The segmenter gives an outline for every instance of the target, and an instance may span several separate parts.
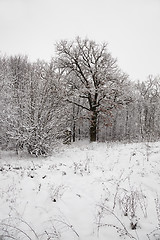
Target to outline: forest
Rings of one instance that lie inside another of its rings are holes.
[[[155,141],[159,140],[160,134],[160,76],[149,75],[145,81],[132,82],[130,77],[119,68],[117,59],[113,58],[108,49],[107,43],[99,44],[91,40],[78,37],[74,41],[63,40],[55,44],[55,53],[53,58],[48,62],[40,60],[33,62],[29,61],[28,57],[20,55],[12,56],[0,55],[0,107],[1,111],[0,118],[0,146],[2,150],[14,150],[18,153],[19,150],[27,150],[29,154],[33,154],[37,156],[49,154],[57,143],[61,142],[68,143],[80,140],[87,139],[91,142],[119,141],[128,142]]]

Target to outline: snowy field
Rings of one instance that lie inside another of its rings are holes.
[[[103,240],[133,239],[142,240],[149,239],[151,240],[160,239],[160,143],[137,143],[131,144],[109,143],[95,143],[91,144],[83,142],[79,142],[70,146],[63,146],[51,156],[46,158],[36,158],[25,155],[21,152],[18,156],[13,152],[1,152],[0,161],[0,240],[10,239],[25,240],[47,240],[51,239],[70,240],[94,240],[98,239]]]

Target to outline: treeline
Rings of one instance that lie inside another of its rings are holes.
[[[140,141],[144,140],[153,141],[158,140],[160,135],[160,85],[160,76],[149,76],[145,82],[140,82],[136,83],[130,82],[129,77],[119,69],[116,59],[112,57],[107,48],[107,44],[100,45],[88,39],[81,39],[78,37],[73,41],[62,41],[56,44],[56,56],[49,63],[44,61],[39,60],[35,63],[31,63],[26,56],[0,56],[0,107],[1,111],[0,118],[0,144],[2,149],[15,149],[18,154],[19,149],[26,149],[29,153],[37,155],[45,155],[49,153],[57,141],[66,139],[66,134],[71,134],[68,139],[74,141],[87,138],[91,141]]]

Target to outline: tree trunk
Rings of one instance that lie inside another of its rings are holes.
[[[90,142],[95,142],[97,139],[97,111],[95,110],[91,112],[90,128]]]
[[[72,137],[74,143],[76,140],[76,123],[74,119],[73,121],[73,132]]]
[[[76,139],[76,122],[75,118],[76,120],[75,111],[75,106],[73,103],[73,127],[72,132],[73,130],[72,137],[74,143]]]

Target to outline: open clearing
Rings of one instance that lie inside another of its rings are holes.
[[[72,239],[91,240],[99,239],[102,240],[110,239],[114,240],[123,239],[135,239],[139,240],[151,239],[160,239],[160,143],[135,143],[131,144],[109,143],[92,143],[80,142],[67,146],[63,146],[50,157],[42,158],[31,157],[21,152],[18,156],[13,152],[1,152],[0,167],[0,240],[11,239],[49,240],[49,239],[72,240]]]

